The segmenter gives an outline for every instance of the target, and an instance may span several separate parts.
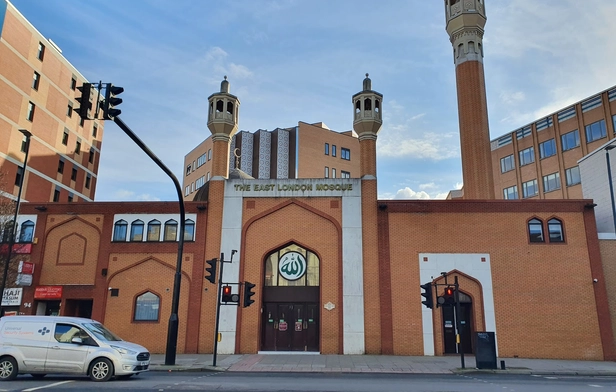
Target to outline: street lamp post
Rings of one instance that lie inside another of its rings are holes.
[[[609,187],[610,191],[611,201],[612,216],[614,224],[614,232],[616,236],[616,206],[614,193],[613,186],[612,176],[611,172],[610,157],[609,151],[616,148],[616,144],[612,144],[605,147],[606,155],[606,159],[608,178]]]
[[[23,172],[19,181],[19,187],[12,224],[9,240],[6,260],[5,260],[3,272],[2,283],[0,287],[0,293],[2,293],[2,301],[4,298],[4,293],[8,272],[9,265],[12,255],[12,251],[17,233],[17,220],[21,199],[21,195],[23,186],[23,182],[25,177],[30,143],[30,139],[32,135],[29,131],[22,129],[18,130],[26,137],[25,146],[25,154],[23,166]],[[0,317],[4,312],[4,307],[2,306],[2,302],[0,299]]]

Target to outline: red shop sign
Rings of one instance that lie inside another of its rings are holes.
[[[38,286],[35,290],[34,299],[62,299],[62,286]]]

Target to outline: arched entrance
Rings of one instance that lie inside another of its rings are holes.
[[[261,346],[261,351],[312,351],[319,352],[320,333],[319,310],[319,258],[312,252],[296,244],[291,244],[269,254],[265,259],[263,297],[262,329]]]
[[[460,338],[461,348],[465,354],[469,354],[473,353],[472,340],[472,313],[472,298],[468,295],[460,291],[459,293],[460,311]],[[445,354],[454,354],[459,353],[457,349],[455,327],[456,327],[455,310],[455,306],[452,304],[441,306],[442,314],[444,346],[444,350]]]

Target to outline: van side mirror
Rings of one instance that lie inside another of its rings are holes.
[[[82,345],[83,344],[83,340],[79,337],[74,337],[71,339],[71,343],[76,344]]]

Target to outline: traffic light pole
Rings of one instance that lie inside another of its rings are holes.
[[[221,303],[221,295],[223,283],[223,273],[224,257],[224,253],[221,253],[220,258],[220,264],[218,281],[216,305],[217,306],[216,310],[215,331],[215,336],[213,354],[213,361],[212,366],[216,366],[217,356],[218,339],[219,329],[219,323]],[[232,250],[231,256],[230,263],[232,263],[233,257],[237,250]]]
[[[459,287],[458,278],[457,274],[454,278],[454,282],[455,290],[454,294],[455,306],[456,334],[457,349],[460,354],[461,360],[461,368],[464,369],[465,367],[464,351],[461,342],[461,329],[460,310],[459,291]]]
[[[175,365],[177,346],[179,320],[178,315],[178,311],[180,295],[182,263],[185,226],[185,210],[181,188],[179,182],[175,176],[160,160],[132,131],[117,115],[112,119],[157,165],[171,178],[175,186],[178,197],[180,210],[180,228],[178,246],[178,252],[174,279],[174,283],[171,314],[168,323],[167,342],[165,356],[165,365]],[[221,265],[221,277],[222,275],[222,263]]]

